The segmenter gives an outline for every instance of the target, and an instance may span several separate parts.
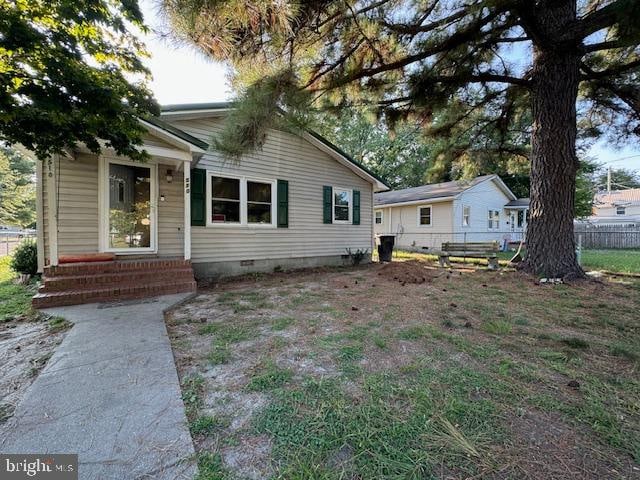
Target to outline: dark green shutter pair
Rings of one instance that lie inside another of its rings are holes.
[[[328,224],[333,223],[333,214],[332,210],[333,206],[333,201],[332,197],[333,193],[333,187],[329,186],[323,186],[323,223]],[[353,202],[352,209],[352,225],[360,225],[360,191],[354,190],[352,193],[353,196],[352,201]]]
[[[191,190],[190,194],[191,202],[191,226],[206,226],[206,169],[191,169]],[[284,180],[277,180],[277,224],[278,228],[288,228],[288,181]]]

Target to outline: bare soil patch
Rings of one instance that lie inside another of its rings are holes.
[[[200,452],[202,478],[588,478],[640,478],[640,378],[637,371],[640,365],[640,284],[627,281],[578,282],[570,285],[539,285],[532,278],[513,272],[489,272],[466,266],[450,270],[436,268],[432,263],[412,261],[345,269],[322,269],[231,281],[200,292],[197,297],[171,314],[167,320],[196,449]]]
[[[12,416],[15,409],[25,392],[47,363],[55,348],[63,339],[68,325],[61,320],[53,322],[53,327],[46,320],[36,321],[26,321],[18,319],[0,324],[0,425]]]

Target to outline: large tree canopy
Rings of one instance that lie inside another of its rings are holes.
[[[35,178],[35,161],[13,150],[5,148],[0,148],[0,224],[9,225],[15,225],[23,227],[33,227],[35,220],[35,212],[36,198],[34,176]]]
[[[640,35],[640,1],[632,0],[318,0],[301,2],[282,0],[162,0],[169,21],[178,36],[193,43],[213,57],[231,62],[238,73],[237,81],[244,99],[261,99],[229,118],[237,125],[225,132],[219,143],[256,148],[279,107],[292,117],[304,120],[303,100],[317,107],[375,106],[390,124],[408,117],[423,124],[426,132],[453,139],[451,157],[498,152],[511,158],[528,155],[531,165],[531,202],[527,257],[523,265],[527,271],[547,276],[583,276],[574,251],[573,218],[577,165],[576,142],[579,137],[607,135],[619,139],[640,133],[639,41]],[[522,149],[522,138],[529,138],[530,154]]]
[[[96,152],[100,151],[100,139],[120,154],[138,158],[144,157],[134,146],[142,143],[143,130],[137,118],[158,109],[144,82],[149,73],[140,61],[145,52],[143,46],[130,29],[144,29],[142,16],[136,1],[98,0],[0,0],[0,140],[10,144],[21,143],[42,158],[75,146],[80,141]]]

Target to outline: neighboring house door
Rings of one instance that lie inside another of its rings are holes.
[[[103,233],[103,250],[122,253],[153,252],[156,247],[156,165],[144,165],[111,161],[105,161],[103,168],[103,187],[105,194],[102,211]]]

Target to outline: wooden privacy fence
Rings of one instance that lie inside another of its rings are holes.
[[[634,225],[635,226],[597,225],[574,225],[574,232],[576,243],[581,236],[582,249],[625,249],[640,248],[640,226]]]

